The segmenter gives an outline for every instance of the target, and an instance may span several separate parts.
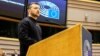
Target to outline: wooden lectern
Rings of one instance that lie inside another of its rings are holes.
[[[37,42],[37,43],[30,46],[27,53],[27,56],[92,56],[91,46],[92,42],[92,38],[90,32],[89,34],[88,30],[84,29],[81,24],[77,24],[79,25],[76,25],[68,29],[66,29],[62,31],[47,38],[39,42]]]

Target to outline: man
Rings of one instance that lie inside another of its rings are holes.
[[[42,32],[41,34],[41,29],[36,20],[37,20],[40,15],[40,7],[38,3],[32,2],[32,3],[28,5],[28,17],[25,18],[19,23],[18,28],[18,35],[20,43],[20,56],[26,56],[27,50],[28,52],[28,47],[33,44],[41,40],[42,39],[41,36]]]

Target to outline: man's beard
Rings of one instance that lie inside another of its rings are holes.
[[[34,15],[36,14],[31,13],[31,16],[35,17],[39,17],[39,15]]]

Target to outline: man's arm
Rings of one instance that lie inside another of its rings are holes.
[[[32,39],[28,36],[29,30],[29,25],[27,21],[25,21],[21,22],[18,26],[18,36],[21,41],[23,41],[27,42],[31,44],[35,42],[36,41]]]

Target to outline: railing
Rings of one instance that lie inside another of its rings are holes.
[[[100,56],[100,44],[92,44],[92,53],[93,51],[92,56]]]
[[[3,51],[3,53],[7,56],[11,56],[13,54],[19,54],[19,43],[18,39],[13,38],[1,37],[0,38],[0,47]]]

